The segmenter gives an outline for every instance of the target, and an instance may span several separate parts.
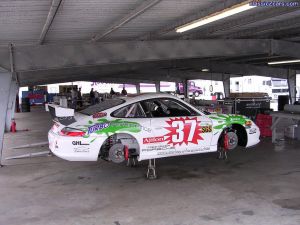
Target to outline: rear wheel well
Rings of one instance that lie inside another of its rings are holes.
[[[121,143],[125,145],[129,148],[129,154],[135,155],[139,155],[140,149],[138,142],[135,137],[129,134],[125,133],[117,133],[119,134],[114,134],[109,136],[103,143],[100,149],[98,157],[102,158],[103,159],[109,160],[109,150],[114,144]]]

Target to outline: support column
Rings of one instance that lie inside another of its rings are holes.
[[[6,121],[7,109],[9,97],[10,85],[12,81],[12,74],[8,72],[0,72],[0,106],[1,104],[0,111],[0,160],[2,159],[3,142],[4,138],[5,125]],[[1,162],[2,161],[0,161],[0,165],[2,165]]]
[[[6,131],[10,131],[11,124],[11,120],[14,116],[15,110],[16,97],[18,90],[18,86],[16,82],[17,81],[12,80],[10,85],[9,96],[7,107],[6,119],[5,128]]]
[[[226,98],[228,98],[230,95],[230,74],[223,74],[222,77],[224,92]]]
[[[140,94],[140,83],[136,83],[136,88],[137,94]]]
[[[188,91],[189,93],[188,88],[188,80],[186,79],[182,81],[184,92],[184,97],[187,98],[189,97]]]
[[[289,96],[290,104],[293,104],[296,100],[296,71],[294,70],[289,69],[288,72],[288,77],[287,77],[289,92]]]
[[[156,82],[155,81],[156,93],[158,93],[160,92],[160,81]]]

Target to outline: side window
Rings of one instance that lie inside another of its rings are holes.
[[[189,116],[198,116],[199,114],[193,110],[179,102],[173,99],[169,99],[165,98],[167,99],[158,99],[148,100],[141,102],[141,104],[148,118],[149,117],[155,117],[153,118],[162,117],[168,117]]]
[[[135,103],[124,107],[113,112],[112,115],[113,117],[122,118],[145,118],[146,116],[140,104],[139,103]]]
[[[193,110],[188,107],[189,106],[184,105],[181,103],[175,100],[171,99],[162,99],[161,101],[166,107],[169,114],[168,116],[174,117],[179,116],[198,116],[199,114]]]

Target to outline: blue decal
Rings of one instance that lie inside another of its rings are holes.
[[[88,134],[90,134],[96,131],[104,129],[108,127],[109,127],[109,123],[98,123],[94,125],[89,127],[88,130]]]

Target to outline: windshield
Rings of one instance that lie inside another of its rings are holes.
[[[114,99],[107,99],[102,102],[101,102],[98,104],[93,105],[79,112],[86,115],[92,115],[98,112],[100,112],[116,106],[121,104],[125,102],[125,100],[123,99],[116,98]]]

